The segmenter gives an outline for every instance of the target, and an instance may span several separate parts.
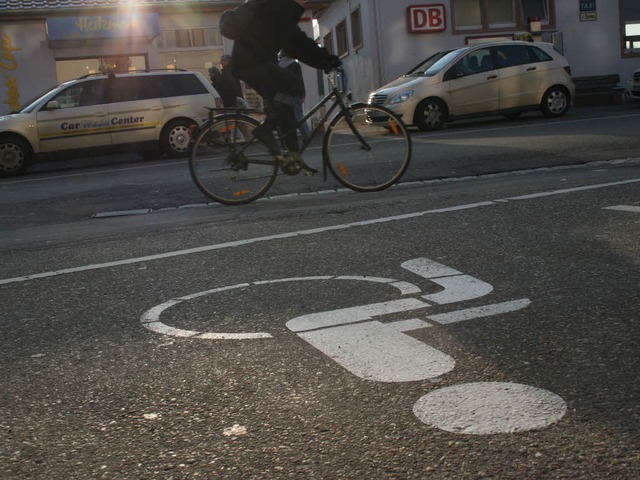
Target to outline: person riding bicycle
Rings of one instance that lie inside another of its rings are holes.
[[[243,6],[252,13],[235,40],[232,53],[233,61],[231,65],[233,74],[251,86],[264,99],[266,118],[254,131],[254,135],[276,156],[284,173],[295,174],[304,169],[310,172],[315,171],[304,164],[299,148],[296,132],[296,119],[293,108],[294,98],[302,95],[299,79],[291,72],[278,66],[278,53],[284,49],[292,57],[312,67],[322,69],[326,72],[341,66],[341,60],[335,55],[331,54],[303,32],[298,23],[304,11],[305,0],[246,0]],[[281,132],[290,132],[282,139],[289,153],[284,155],[273,133],[279,127]]]

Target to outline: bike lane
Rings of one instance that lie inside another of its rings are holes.
[[[101,355],[92,357],[75,348],[76,360],[93,362],[82,379],[90,383],[100,369],[111,364],[111,383],[96,382],[91,401],[108,413],[90,438],[117,447],[117,458],[157,469],[170,464],[179,472],[215,473],[230,478],[270,478],[295,474],[300,478],[384,478],[386,473],[421,479],[428,471],[441,476],[521,478],[527,470],[539,478],[547,471],[583,478],[637,471],[637,438],[618,426],[626,416],[632,420],[637,410],[620,399],[632,399],[634,387],[621,382],[638,363],[628,342],[638,335],[625,321],[627,300],[620,292],[638,280],[632,244],[637,224],[632,187],[623,185],[597,199],[581,192],[574,200],[552,198],[497,202],[485,208],[455,210],[442,216],[417,216],[387,223],[372,222],[357,229],[338,229],[219,251],[209,250],[179,259],[140,262],[60,276],[49,295],[65,292],[84,300],[60,324],[60,332],[72,331],[76,344],[88,350],[89,336],[100,340]],[[70,367],[68,376],[82,368],[69,362],[63,351],[31,351],[31,363],[57,361]],[[80,398],[64,397],[58,412],[68,417],[75,408],[83,419],[97,415]],[[95,447],[107,473],[119,471],[102,449]],[[115,351],[122,354],[115,360],[134,369],[133,379],[112,363]],[[84,328],[69,328],[82,312],[95,311],[95,317],[84,316]],[[88,435],[82,426],[70,421],[63,438],[75,431]],[[598,297],[595,293],[607,285],[617,293]],[[84,449],[66,442],[69,457]],[[584,455],[595,455],[599,462],[579,464]],[[104,296],[86,285],[99,282]],[[598,344],[617,351],[615,357],[598,348]],[[626,358],[623,369],[615,370],[618,358]],[[605,449],[617,453],[615,458],[602,457]],[[61,319],[54,304],[50,318]],[[110,384],[118,401],[103,388]],[[47,410],[56,413],[54,398]],[[532,237],[531,222],[539,222]],[[604,309],[612,310],[602,322]]]

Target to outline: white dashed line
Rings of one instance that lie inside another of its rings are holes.
[[[635,213],[640,213],[640,206],[620,205],[616,206],[606,207],[604,209],[608,210],[612,210],[628,212]]]
[[[446,213],[487,206],[495,206],[507,201],[529,200],[544,197],[626,185],[640,182],[640,178],[557,190],[488,201],[422,211],[405,214],[349,223],[304,230],[234,241],[153,255],[126,259],[115,261],[69,268],[9,278],[0,279],[0,285],[21,282],[67,274],[83,272],[164,259],[180,256],[242,246],[279,239],[291,238],[336,230],[344,230],[349,228],[380,224],[409,219],[437,213]]]

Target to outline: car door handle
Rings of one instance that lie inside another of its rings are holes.
[[[497,75],[491,75],[487,77],[487,81],[488,80],[494,79],[498,77]]]
[[[526,72],[527,71],[533,71],[537,69],[538,68],[534,66],[534,67],[527,68]]]

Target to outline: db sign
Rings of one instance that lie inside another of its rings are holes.
[[[421,5],[409,6],[407,10],[408,16],[409,32],[414,33],[427,33],[440,32],[446,30],[446,10],[444,4],[434,4],[430,5]]]

